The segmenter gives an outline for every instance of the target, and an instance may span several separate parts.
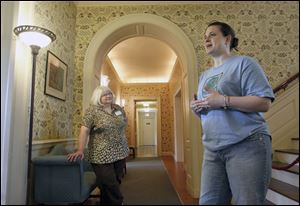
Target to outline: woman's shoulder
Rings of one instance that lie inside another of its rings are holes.
[[[240,55],[238,56],[234,56],[234,58],[238,61],[252,63],[257,63],[257,61],[252,57],[244,55]]]
[[[116,104],[112,104],[112,107],[117,110],[122,110],[122,107],[120,105]]]
[[[248,71],[254,71],[261,70],[262,68],[260,64],[254,57],[246,56],[239,56],[238,59],[239,57],[238,63],[237,63],[243,71],[247,70]]]
[[[239,67],[244,69],[251,68],[260,68],[260,66],[258,62],[255,58],[249,56],[241,55],[239,56],[234,56],[233,58],[234,60],[232,62],[233,64],[238,66]]]
[[[86,109],[90,110],[93,110],[99,107],[101,105],[91,105],[93,104],[89,105],[90,106]]]
[[[99,105],[89,105],[89,106],[86,110],[86,112],[95,112],[101,110],[103,110],[103,106]]]

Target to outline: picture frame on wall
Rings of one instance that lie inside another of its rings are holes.
[[[67,72],[68,68],[67,64],[63,62],[63,61],[50,51],[48,49],[47,53],[46,70],[45,86],[45,90],[44,93],[46,94],[64,101],[66,100],[66,92]]]

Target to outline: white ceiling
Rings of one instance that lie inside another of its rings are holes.
[[[136,37],[125,40],[121,42],[112,49],[108,54],[108,56],[118,76],[122,83],[165,83],[169,81],[174,65],[176,61],[177,57],[173,50],[165,43],[159,40],[152,38],[142,36],[144,37]]]

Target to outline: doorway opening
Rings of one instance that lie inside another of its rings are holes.
[[[82,110],[84,111],[89,105],[89,100],[95,87],[99,82],[95,75],[103,63],[107,54],[112,47],[123,40],[136,36],[150,36],[160,40],[170,45],[178,57],[182,70],[181,88],[182,102],[183,108],[182,112],[183,116],[184,140],[184,160],[187,178],[186,183],[189,192],[195,196],[199,193],[201,168],[192,166],[202,164],[202,155],[197,155],[202,149],[202,145],[198,135],[201,131],[197,119],[190,114],[189,104],[189,100],[197,87],[198,81],[198,63],[195,50],[192,42],[182,29],[172,22],[167,19],[157,15],[149,14],[131,14],[118,18],[118,21],[113,21],[104,26],[95,34],[86,51],[83,64],[83,99]],[[136,117],[136,112],[134,108],[134,101],[132,101],[135,97],[130,97],[130,108],[133,116],[129,120],[132,126],[130,130],[129,142],[135,147],[137,139],[135,119]],[[163,150],[161,142],[161,134],[160,123],[161,125],[160,103],[158,103],[158,107],[157,118],[159,122],[158,127],[158,136],[157,140],[158,156],[160,156]],[[195,128],[191,132],[187,128]],[[152,98],[157,100],[160,101],[159,98]],[[151,98],[147,96],[147,100]]]
[[[137,157],[157,157],[158,155],[158,145],[157,140],[158,134],[158,130],[157,105],[157,101],[149,100],[143,100],[141,101],[135,101],[135,110],[136,110],[135,114],[136,118],[135,117],[136,139],[136,153]]]

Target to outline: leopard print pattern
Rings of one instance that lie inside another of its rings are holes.
[[[83,118],[82,125],[90,129],[89,139],[88,146],[88,158],[89,162],[99,164],[111,163],[116,161],[122,159],[126,158],[129,154],[129,150],[127,140],[125,136],[125,131],[127,124],[126,115],[124,110],[118,105],[112,103],[112,112],[111,114],[105,111],[103,105],[92,105],[87,109],[85,114]]]

